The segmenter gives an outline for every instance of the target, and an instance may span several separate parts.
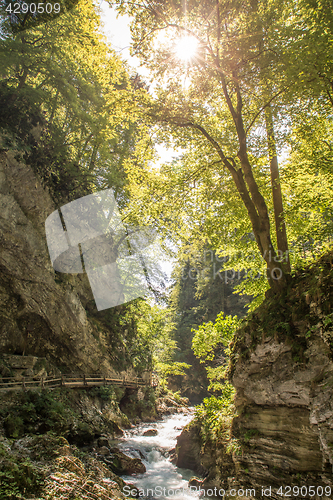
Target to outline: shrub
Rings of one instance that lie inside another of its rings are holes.
[[[26,494],[35,494],[39,492],[44,482],[43,474],[35,467],[33,465],[28,458],[12,457],[7,457],[0,465],[0,498],[11,500],[24,499]]]
[[[48,431],[53,430],[59,433],[64,433],[69,427],[72,417],[70,410],[66,409],[63,403],[57,400],[55,394],[45,391],[41,393],[33,391],[28,391],[20,396],[20,403],[12,407],[5,417],[4,422],[4,426],[7,437],[16,438],[28,433],[35,432],[44,433]]]
[[[194,421],[200,428],[200,433],[203,444],[208,441],[215,441],[222,437],[226,439],[230,439],[230,430],[232,417],[235,413],[235,408],[233,402],[235,391],[232,385],[228,383],[226,383],[223,388],[222,395],[218,397],[213,396],[209,398],[205,398],[202,404],[196,407]]]

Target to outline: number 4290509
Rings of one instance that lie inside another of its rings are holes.
[[[44,13],[51,14],[52,12],[57,14],[60,13],[60,3],[53,3],[55,4],[49,3],[29,3],[22,2],[24,3],[11,3],[7,6],[5,10],[11,14],[17,14],[21,13],[26,14],[29,12],[32,14],[38,13],[40,14]]]
[[[315,496],[320,497],[324,496],[330,498],[332,491],[330,486],[303,486],[287,486],[281,487],[277,490],[277,494],[286,497],[313,497]]]

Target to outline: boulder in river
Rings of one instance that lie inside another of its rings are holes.
[[[109,445],[109,440],[107,436],[102,436],[98,438],[97,443],[100,448],[103,447],[108,447]]]
[[[103,456],[105,456],[109,454],[110,452],[109,448],[106,446],[102,446],[102,447],[98,449],[98,453]]]
[[[176,465],[177,459],[176,448],[174,448],[168,451],[168,453],[169,459],[172,464]]]
[[[177,444],[176,448],[177,452],[177,456],[176,465],[181,468],[191,469],[200,473],[201,473],[200,452],[201,448],[198,430],[195,425],[187,425],[183,430],[181,434],[177,438]]]
[[[112,462],[112,467],[113,471],[117,474],[127,474],[127,475],[143,473],[146,472],[146,467],[139,458],[132,458],[126,455],[122,452],[116,448],[111,448]]]
[[[144,430],[143,436],[156,436],[158,433],[157,429],[149,429],[145,431]]]

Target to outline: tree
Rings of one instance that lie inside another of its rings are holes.
[[[29,18],[23,29],[11,30],[0,42],[1,84],[2,99],[6,104],[1,126],[5,127],[8,134],[11,128],[13,142],[20,140],[17,113],[26,120],[32,109],[39,112],[40,125],[43,130],[39,143],[39,154],[51,149],[59,161],[54,161],[53,165],[46,161],[48,172],[42,165],[39,172],[50,184],[56,182],[55,191],[59,188],[60,170],[72,162],[74,175],[83,174],[89,180],[90,189],[113,187],[122,205],[126,205],[126,162],[149,161],[149,147],[145,158],[141,151],[144,142],[149,144],[149,138],[139,117],[138,108],[134,95],[145,95],[145,89],[135,84],[121,60],[105,42],[100,32],[100,20],[98,10],[90,0],[82,0],[74,7],[63,10],[63,14],[46,23]],[[66,148],[68,155],[65,162],[62,147]],[[78,193],[73,191],[69,196],[76,198]],[[26,135],[27,123],[22,135]],[[33,164],[37,164],[35,154]],[[57,152],[53,151],[57,143]]]
[[[74,8],[53,19],[48,23],[29,18],[25,24],[17,29],[15,24],[0,41],[1,76],[0,87],[0,148],[14,151],[17,158],[30,165],[49,188],[58,207],[72,200],[106,187],[112,187],[116,193],[118,204],[125,212],[128,202],[126,164],[136,165],[137,171],[150,159],[149,137],[137,107],[138,94],[145,95],[145,89],[129,75],[127,69],[120,59],[105,42],[100,32],[100,20],[97,9],[90,0],[83,0]],[[151,337],[142,335],[142,315],[150,312],[141,299],[96,314],[95,304],[83,278],[79,287],[81,298],[91,321],[101,333],[101,348],[105,350],[119,370],[125,369],[132,365],[138,370],[152,369],[152,358]],[[60,286],[69,278],[59,273],[54,276]],[[115,243],[111,237],[108,242]]]
[[[185,151],[181,159],[183,170],[164,172],[169,185],[167,189],[163,186],[161,194],[169,204],[171,198],[177,214],[184,212],[183,225],[194,212],[194,197],[197,205],[195,222],[191,221],[191,229],[183,230],[184,240],[191,232],[199,238],[207,237],[220,253],[227,254],[225,240],[233,237],[241,250],[246,243],[250,251],[254,251],[251,232],[267,269],[269,285],[277,292],[286,285],[290,271],[287,236],[280,178],[277,160],[277,149],[287,145],[282,129],[290,128],[283,114],[292,119],[294,97],[305,99],[313,98],[315,88],[323,90],[317,71],[316,83],[287,68],[299,67],[297,49],[301,46],[307,65],[316,72],[314,57],[306,57],[306,46],[310,38],[308,28],[300,44],[298,37],[307,20],[297,12],[297,6],[292,2],[229,2],[214,0],[204,2],[154,1],[133,4],[124,0],[120,0],[116,3],[121,12],[125,11],[132,16],[133,50],[149,67],[159,85],[154,90],[155,102],[150,106],[149,115],[160,128],[160,140],[171,140]],[[175,57],[177,41],[186,35],[198,43],[197,55],[186,64]],[[214,232],[207,229],[211,213],[220,218],[220,224],[216,223]],[[234,224],[230,211],[228,217],[220,212],[232,208],[243,221]],[[171,210],[164,203],[164,218],[171,220]],[[165,43],[158,44],[158,33],[167,33]],[[275,231],[272,232],[270,219],[274,213]],[[266,130],[266,139],[261,135],[260,126]],[[188,82],[187,87],[181,83],[180,76]],[[321,38],[322,46],[329,43]],[[216,231],[219,224],[219,237]]]
[[[143,349],[148,352],[151,362],[151,368],[156,371],[162,384],[166,384],[166,380],[169,375],[183,375],[185,369],[190,368],[190,365],[184,362],[174,361],[174,352],[176,348],[176,344],[174,332],[174,325],[169,310],[156,305],[151,305],[146,302],[142,302],[141,307],[141,312],[138,324],[138,335],[136,345],[136,350],[140,353]]]
[[[177,344],[173,359],[179,361],[189,363],[194,368],[185,376],[174,381],[182,391],[185,385],[189,385],[188,394],[192,391],[206,395],[203,390],[209,386],[204,367],[198,361],[197,353],[193,353],[193,330],[208,322],[215,321],[221,311],[226,314],[236,314],[242,317],[246,312],[246,307],[249,297],[242,298],[234,294],[236,284],[240,282],[242,276],[235,272],[223,271],[223,261],[227,261],[227,257],[219,259],[213,250],[199,245],[195,242],[191,245],[185,246],[179,250],[178,261],[173,273],[174,282],[171,288],[169,303],[170,312],[174,323],[174,338]]]
[[[226,377],[226,369],[228,365],[228,358],[230,354],[229,345],[233,339],[235,333],[240,324],[237,316],[228,316],[221,312],[217,317],[214,324],[210,321],[199,326],[198,330],[193,330],[194,335],[192,342],[192,346],[195,356],[200,359],[200,363],[205,363],[208,377],[210,384],[209,389],[216,391],[223,391],[224,385],[224,381]]]
[[[149,3],[149,8],[126,7],[128,12],[138,20],[134,25],[134,39],[137,51],[156,73],[166,76],[170,71],[164,61],[169,60],[172,56],[169,51],[167,59],[157,53],[156,59],[152,55],[152,47],[153,35],[157,30],[173,28],[177,37],[182,32],[197,38],[200,48],[197,64],[193,64],[189,71],[193,83],[185,96],[179,86],[169,80],[168,90],[158,92],[158,103],[152,112],[160,122],[164,122],[169,129],[177,130],[178,135],[180,129],[191,130],[191,140],[195,143],[204,143],[216,163],[226,168],[247,211],[259,250],[267,265],[269,282],[276,291],[285,284],[287,274],[284,270],[272,240],[267,203],[255,178],[250,155],[249,140],[255,113],[266,108],[269,102],[263,100],[264,91],[255,104],[249,94],[255,89],[249,82],[249,77],[258,70],[258,65],[254,64],[250,71],[246,68],[254,60],[260,58],[258,47],[263,35],[258,36],[253,28],[263,25],[256,4],[228,5],[221,2],[189,2],[187,6],[186,17],[181,3],[166,2],[162,4],[158,1]],[[221,120],[228,120],[228,133],[230,140],[221,140]],[[124,9],[127,2],[119,2]],[[190,135],[185,133],[184,140],[188,139]],[[146,33],[143,37],[143,25]],[[269,13],[264,12],[266,19]]]
[[[286,193],[288,201],[286,215],[288,222],[291,246],[297,267],[302,267],[304,263],[315,258],[318,250],[325,251],[327,245],[331,244],[333,232],[333,212],[332,208],[333,186],[333,128],[332,121],[324,117],[320,117],[315,109],[301,120],[299,124],[296,124],[290,139],[291,155],[286,161],[286,167],[283,171],[283,182],[288,187]]]
[[[28,0],[25,2],[21,1],[15,2],[8,0],[2,0],[0,8],[1,20],[1,38],[5,38],[12,35],[37,26],[41,24],[50,22],[75,7],[79,0],[61,0],[58,2],[49,2],[47,9],[45,5],[38,6],[35,2]],[[19,5],[19,10],[16,6]]]

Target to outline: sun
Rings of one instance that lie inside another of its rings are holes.
[[[175,53],[178,58],[184,61],[189,61],[194,58],[197,52],[198,47],[198,43],[197,39],[193,36],[184,36],[177,41],[175,45]]]

